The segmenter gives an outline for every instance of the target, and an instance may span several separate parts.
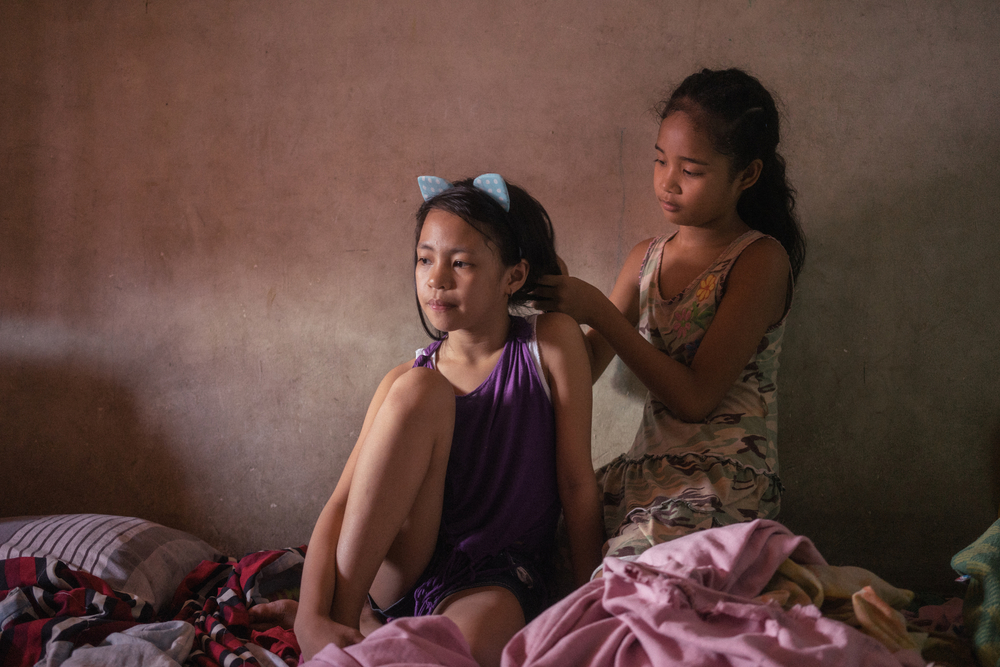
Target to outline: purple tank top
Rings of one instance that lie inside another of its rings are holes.
[[[456,396],[456,422],[447,471],[439,541],[451,553],[444,557],[451,562],[421,587],[426,595],[456,579],[474,583],[477,564],[505,550],[534,559],[551,547],[560,510],[556,474],[554,410],[530,347],[535,337],[534,320],[512,317],[508,338],[495,369],[479,387],[465,395]],[[413,366],[434,368],[434,356],[441,342],[434,342],[418,356]]]

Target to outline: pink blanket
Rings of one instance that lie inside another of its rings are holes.
[[[775,604],[753,602],[786,557],[805,564],[826,562],[808,539],[793,535],[777,522],[760,520],[695,533],[649,549],[634,562],[606,559],[603,578],[591,581],[546,611],[516,635],[504,650],[504,667],[578,665],[636,667],[646,665],[790,665],[925,666],[925,661],[914,651],[889,652],[882,644],[845,624],[822,617],[814,606],[798,606],[787,612]],[[396,621],[371,634],[363,643],[342,650],[330,645],[306,665],[319,666],[431,665],[470,667],[474,665],[467,645],[453,622],[440,616]]]

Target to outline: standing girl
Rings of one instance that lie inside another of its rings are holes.
[[[361,613],[385,618],[442,613],[456,622],[481,665],[498,664],[503,645],[544,604],[545,590],[539,567],[552,543],[561,504],[570,538],[575,579],[582,584],[600,559],[600,508],[590,451],[591,390],[586,348],[578,325],[563,314],[547,314],[527,319],[511,315],[510,307],[523,303],[541,275],[558,271],[549,216],[533,197],[493,173],[453,184],[434,177],[419,178],[425,201],[417,213],[415,265],[416,294],[422,321],[436,341],[387,374],[372,399],[359,437],[330,500],[318,520],[308,546],[294,628],[306,660],[331,641],[343,646],[360,640]]]
[[[803,263],[805,243],[793,212],[794,194],[786,181],[784,159],[775,151],[779,140],[779,118],[773,98],[758,81],[741,70],[705,71],[690,75],[659,108],[661,122],[655,146],[653,185],[666,221],[677,227],[674,232],[636,244],[626,260],[609,299],[594,287],[576,278],[552,275],[536,293],[543,308],[565,312],[590,328],[586,335],[594,381],[617,354],[649,391],[633,447],[597,472],[603,491],[608,556],[636,555],[650,546],[699,529],[777,515],[782,487],[778,477],[776,377],[784,324],[791,303],[793,283]]]

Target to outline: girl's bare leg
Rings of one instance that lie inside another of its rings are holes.
[[[391,604],[404,594],[426,567],[434,551],[439,529],[445,478],[455,420],[455,396],[453,387],[439,372],[430,369],[413,368],[395,381],[378,412],[358,456],[336,552],[337,576],[331,616],[334,621],[356,629],[369,592],[379,604]]]
[[[510,640],[526,624],[523,612],[517,599],[507,588],[491,586],[465,590],[451,595],[439,605],[435,613],[446,616],[455,622],[468,642],[473,656],[482,667],[500,666],[502,650]]]

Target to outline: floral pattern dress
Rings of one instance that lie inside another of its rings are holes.
[[[605,524],[608,536],[607,555],[620,557],[638,554],[654,545],[697,530],[760,518],[774,519],[778,512],[781,493],[776,446],[778,358],[788,309],[787,304],[784,317],[766,332],[755,354],[716,409],[702,423],[683,422],[651,394],[647,394],[641,423],[631,449],[598,470],[598,481],[603,488]],[[659,275],[664,247],[671,237],[660,237],[651,243],[640,270],[640,307],[639,332],[662,352],[687,366],[691,363],[723,297],[729,272],[742,250],[766,235],[752,229],[734,241],[726,251],[681,293],[665,301],[660,294]]]

